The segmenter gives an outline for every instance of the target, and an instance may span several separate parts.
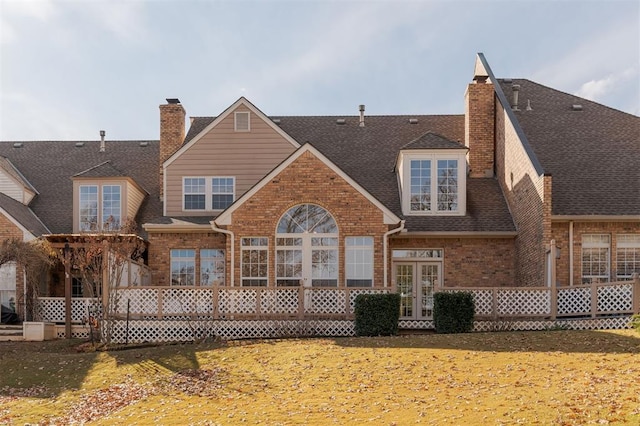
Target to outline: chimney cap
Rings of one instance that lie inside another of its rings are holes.
[[[100,134],[101,137],[105,137],[106,133],[105,130],[100,130],[99,134]]]
[[[166,98],[167,103],[170,104],[180,104],[180,100],[177,98]]]

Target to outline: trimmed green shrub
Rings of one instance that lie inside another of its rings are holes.
[[[450,293],[440,292],[434,294],[434,320],[435,328],[437,333],[463,333],[472,331],[475,311],[475,307],[473,294],[469,292],[462,292]]]
[[[396,335],[398,331],[398,324],[400,312],[400,295],[395,292],[390,294],[362,294],[357,296],[355,300],[355,332],[357,336],[379,336]]]

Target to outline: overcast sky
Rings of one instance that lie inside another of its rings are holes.
[[[97,140],[102,128],[110,139],[157,139],[159,135],[159,106],[167,98],[179,98],[190,116],[215,116],[243,95],[268,115],[357,115],[358,104],[366,104],[367,114],[459,114],[464,112],[463,90],[471,80],[476,52],[483,52],[497,77],[526,78],[640,116],[640,2],[636,0],[564,1],[275,1],[26,1],[0,0],[0,140]]]

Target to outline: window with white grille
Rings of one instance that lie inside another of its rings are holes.
[[[347,287],[372,287],[373,283],[373,237],[345,237],[345,253],[346,283]]]
[[[617,280],[629,280],[634,272],[640,274],[640,235],[616,235],[616,274]]]
[[[170,253],[171,257],[171,285],[176,286],[191,286],[195,285],[195,250],[191,249],[172,249]]]
[[[224,285],[225,271],[225,259],[224,250],[216,249],[200,249],[200,270],[201,274],[200,281],[200,286]]]
[[[609,282],[610,278],[610,236],[607,234],[586,234],[582,236],[582,284],[605,282]]]
[[[264,237],[254,237],[250,238],[241,238],[241,282],[242,286],[266,286],[268,277],[268,238]]]

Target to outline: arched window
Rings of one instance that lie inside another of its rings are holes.
[[[338,228],[332,215],[322,207],[312,204],[302,204],[291,208],[282,217],[278,223],[276,233],[276,284],[280,286],[302,286],[336,287],[338,282]]]

